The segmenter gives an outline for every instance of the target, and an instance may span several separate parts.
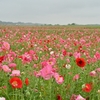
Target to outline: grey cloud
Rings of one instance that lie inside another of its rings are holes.
[[[75,21],[77,23],[85,22],[88,23],[93,22],[100,23],[98,18],[100,17],[100,12],[99,14],[100,6],[100,0],[0,0],[0,20],[17,21],[34,22],[50,23],[52,24],[57,23],[62,24],[69,23],[73,21]]]

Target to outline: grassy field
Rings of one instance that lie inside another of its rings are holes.
[[[0,26],[0,100],[100,100],[100,26],[40,26],[36,27],[28,26]]]

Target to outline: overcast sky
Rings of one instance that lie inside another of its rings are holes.
[[[51,24],[67,24],[71,23],[82,24],[100,24],[100,0],[0,0],[0,20],[3,21],[20,22],[30,22],[34,23]]]

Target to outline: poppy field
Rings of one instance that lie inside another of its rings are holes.
[[[100,27],[86,26],[0,26],[0,100],[100,100]]]

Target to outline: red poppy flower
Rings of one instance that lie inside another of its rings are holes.
[[[63,56],[66,56],[67,55],[67,51],[65,50],[63,50],[62,54],[63,52]]]
[[[92,88],[92,83],[87,83],[82,86],[82,90],[85,92],[91,92]]]
[[[77,58],[76,60],[76,64],[80,67],[84,67],[86,64],[85,60],[83,59],[85,58]]]
[[[0,56],[0,62],[1,64],[4,59],[4,56]]]
[[[62,100],[62,97],[59,95],[57,95],[57,100]]]
[[[17,77],[14,77],[9,80],[9,81],[13,89],[14,88],[22,88],[22,84],[23,86],[22,81],[21,79]]]
[[[25,80],[25,84],[28,85],[29,85],[29,79],[27,77]]]

